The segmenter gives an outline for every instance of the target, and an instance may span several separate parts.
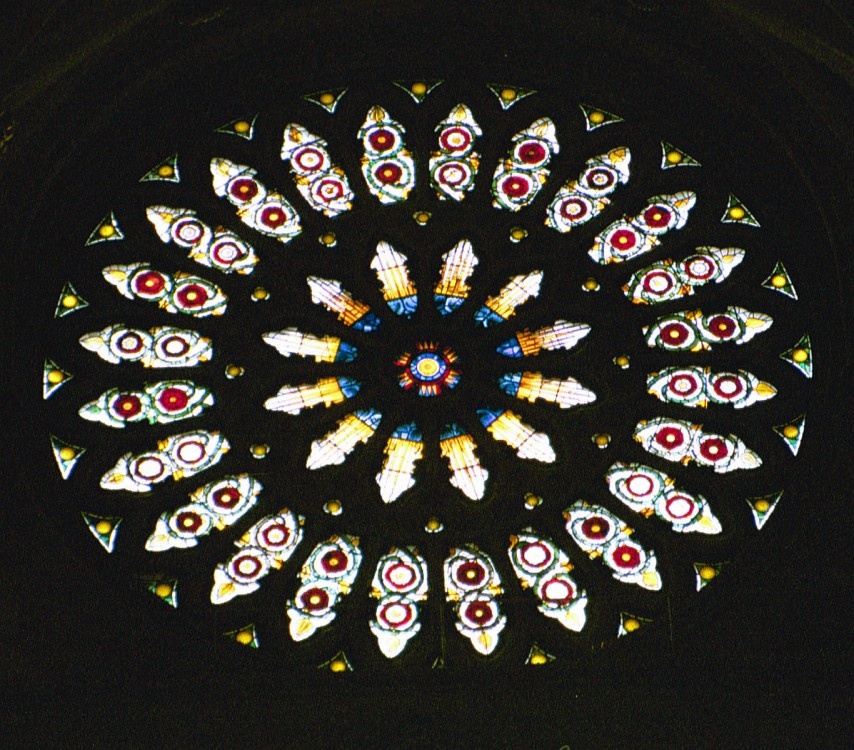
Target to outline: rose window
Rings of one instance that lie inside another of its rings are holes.
[[[785,468],[799,451],[806,419],[799,407],[814,369],[808,331],[798,329],[796,282],[762,237],[764,217],[752,214],[750,196],[722,178],[712,154],[689,153],[606,109],[586,104],[550,115],[548,94],[505,85],[468,88],[421,80],[388,87],[386,99],[335,88],[292,98],[284,118],[262,113],[209,124],[125,191],[105,195],[94,211],[83,262],[68,269],[42,377],[47,410],[76,420],[48,438],[62,479],[85,492],[86,505],[75,510],[97,543],[156,597],[203,620],[239,643],[334,668],[521,659],[534,665],[665,622],[669,606],[689,606],[766,524],[783,496]]]

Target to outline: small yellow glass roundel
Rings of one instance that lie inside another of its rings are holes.
[[[105,520],[101,520],[96,524],[95,529],[99,534],[107,534],[111,532],[113,527],[111,523]]]
[[[511,88],[505,88],[501,90],[500,95],[501,99],[505,101],[511,101],[515,100],[517,96],[517,92]]]
[[[426,528],[430,531],[438,531],[441,527],[441,523],[437,517],[431,517],[426,524]]]
[[[789,424],[785,426],[782,431],[784,436],[787,438],[792,439],[796,438],[798,435],[798,429],[796,425]]]
[[[334,95],[328,92],[324,92],[326,93],[321,94],[319,98],[320,103],[326,105],[331,105],[334,101]]]
[[[778,288],[782,288],[786,286],[787,281],[786,277],[781,274],[775,274],[771,279],[771,283],[773,287]]]
[[[717,572],[714,567],[710,566],[702,566],[699,571],[699,575],[702,580],[709,581],[715,578],[717,574]]]
[[[598,124],[603,122],[605,118],[604,113],[599,111],[595,111],[589,114],[589,120],[595,124]]]
[[[735,206],[729,209],[729,214],[730,218],[737,220],[744,218],[745,212],[743,208],[739,206]]]
[[[795,349],[792,354],[792,357],[794,361],[799,363],[803,363],[807,361],[809,357],[809,355],[807,351],[803,349]]]
[[[165,598],[171,595],[173,590],[171,584],[164,582],[156,584],[155,588],[154,593],[161,598]]]
[[[329,664],[330,671],[338,673],[343,672],[347,670],[347,666],[345,661],[341,659],[335,659]]]
[[[110,224],[104,224],[99,228],[98,232],[101,237],[107,238],[113,236],[115,233],[115,228]]]
[[[770,503],[767,500],[761,499],[754,502],[754,507],[758,512],[762,513],[767,511],[770,507]]]
[[[626,632],[634,632],[640,628],[640,622],[635,618],[628,618],[623,622],[623,627]]]
[[[251,632],[247,630],[243,630],[236,634],[235,639],[238,643],[245,645],[251,644],[253,640],[253,636]]]
[[[47,378],[48,382],[52,384],[56,384],[61,383],[64,379],[64,375],[61,371],[57,370],[52,370],[48,372]]]
[[[174,173],[174,168],[170,165],[163,165],[158,168],[157,173],[160,177],[171,177]]]
[[[69,294],[62,297],[62,306],[67,309],[70,309],[76,307],[78,303],[78,299],[76,295]]]
[[[682,160],[682,154],[677,151],[673,150],[666,153],[666,159],[668,163],[673,164],[679,164]]]
[[[76,456],[76,452],[71,448],[66,446],[60,449],[59,454],[60,459],[67,461],[71,460]]]
[[[545,654],[539,653],[534,653],[530,658],[530,665],[540,665],[547,664],[548,660]]]
[[[423,82],[416,82],[411,85],[411,92],[417,96],[421,96],[426,93],[427,87]]]
[[[234,127],[235,132],[240,133],[245,133],[249,131],[250,127],[250,123],[244,120],[239,121],[234,123],[233,129]]]

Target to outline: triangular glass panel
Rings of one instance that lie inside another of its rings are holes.
[[[71,282],[67,282],[63,287],[62,291],[58,299],[54,316],[56,318],[60,318],[87,307],[89,303],[77,292]]]
[[[257,114],[250,117],[242,117],[231,121],[215,129],[215,132],[234,135],[246,140],[252,140],[254,133],[254,126],[257,118]]]
[[[780,358],[793,364],[806,378],[811,378],[813,373],[813,361],[810,338],[805,334],[794,346],[780,355]]]
[[[330,659],[317,666],[320,669],[326,669],[332,672],[340,673],[343,672],[352,672],[353,668],[346,656],[343,649]]]
[[[147,590],[174,608],[178,607],[177,594],[177,579],[158,576],[145,576],[142,580]]]
[[[726,210],[721,219],[721,223],[730,223],[741,224],[754,227],[760,227],[759,223],[752,214],[740,200],[735,196],[730,193]]]
[[[773,431],[781,436],[794,455],[797,455],[802,441],[805,422],[805,413],[785,424],[772,427]]]
[[[249,624],[241,628],[224,633],[224,636],[240,644],[248,647],[257,649],[259,645],[254,624]]]
[[[544,665],[555,660],[555,656],[545,651],[535,643],[532,646],[530,650],[525,663],[529,665],[537,666]]]
[[[665,141],[661,142],[662,151],[661,170],[679,167],[698,167],[702,164],[682,150]]]
[[[522,88],[517,86],[496,84],[487,84],[487,88],[496,96],[503,110],[507,110],[515,104],[527,97],[536,93],[536,90]]]
[[[76,465],[77,462],[86,449],[66,442],[52,435],[50,437],[51,447],[56,461],[63,479],[68,479]]]
[[[622,637],[636,631],[653,622],[649,619],[625,612],[620,612],[620,623],[618,629],[618,637]]]
[[[123,240],[124,235],[120,228],[115,214],[111,211],[95,228],[89,236],[84,246],[89,246],[103,242]]]
[[[797,300],[798,298],[791,279],[782,262],[778,261],[775,266],[772,272],[762,283],[763,287],[779,292],[793,299]]]
[[[746,501],[750,507],[757,530],[761,530],[781,499],[784,492],[780,491],[767,495],[758,497],[750,498]]]
[[[348,89],[344,88],[323,90],[311,94],[307,94],[302,97],[305,100],[316,104],[326,110],[328,113],[333,114],[339,102]]]
[[[415,102],[419,104],[436,88],[444,82],[440,80],[418,80],[410,82],[398,81],[394,81],[393,85],[406,92]]]
[[[696,589],[698,592],[719,576],[725,563],[694,563],[695,574],[696,578]]]
[[[585,118],[586,130],[591,131],[603,126],[613,124],[624,121],[622,117],[599,108],[586,104],[580,104],[579,106],[583,113]]]
[[[180,176],[177,164],[177,160],[178,154],[176,153],[161,162],[154,167],[141,178],[140,182],[165,182],[180,183]]]
[[[52,396],[55,392],[71,379],[74,378],[72,374],[60,367],[50,359],[45,359],[43,373],[43,398],[46,400]]]
[[[84,521],[91,532],[108,553],[113,552],[117,536],[118,528],[122,520],[121,517],[102,516],[81,512]]]

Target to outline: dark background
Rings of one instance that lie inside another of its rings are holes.
[[[31,3],[3,19],[0,124],[10,137],[0,158],[4,251],[5,347],[8,494],[3,502],[2,699],[1,729],[11,747],[248,745],[298,747],[621,747],[840,747],[849,729],[850,681],[843,665],[849,627],[848,538],[850,419],[843,387],[849,380],[850,221],[850,21],[836,2],[730,2],[678,3],[611,0],[599,3],[304,3],[297,5],[162,2],[143,5]],[[123,185],[167,154],[177,131],[252,111],[293,93],[340,85],[372,89],[378,82],[423,77],[475,84],[496,80],[567,91],[568,101],[619,102],[652,133],[665,132],[690,153],[694,143],[752,198],[747,205],[764,217],[779,217],[769,231],[797,284],[804,316],[789,329],[811,333],[818,368],[806,398],[809,427],[800,453],[782,479],[788,496],[764,530],[700,602],[675,615],[674,625],[536,670],[498,664],[431,672],[364,670],[340,677],[213,640],[205,623],[161,609],[111,571],[108,558],[64,525],[81,500],[59,489],[51,456],[44,457],[45,412],[36,385],[53,321],[45,317],[67,272],[52,260],[66,257],[62,227],[92,225],[86,206]]]

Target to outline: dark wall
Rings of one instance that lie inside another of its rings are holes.
[[[84,9],[61,3],[28,3],[3,18],[0,126],[7,134],[0,160],[0,198],[3,208],[7,445],[3,461],[10,486],[2,507],[4,533],[0,632],[4,641],[1,733],[8,747],[214,746],[475,747],[842,747],[851,707],[841,664],[848,626],[841,603],[850,596],[847,571],[850,421],[843,387],[850,377],[847,323],[850,318],[850,21],[833,2],[722,2],[694,3],[612,0],[599,3],[417,3],[388,2],[261,4],[165,2],[148,4],[89,3]],[[543,670],[472,669],[397,674],[389,678],[356,672],[343,676],[296,668],[211,640],[204,624],[166,618],[68,537],[58,508],[79,499],[45,492],[54,485],[52,456],[44,456],[40,393],[44,300],[55,298],[55,262],[67,249],[38,235],[53,206],[62,214],[136,173],[134,164],[102,171],[128,152],[166,142],[187,116],[181,102],[190,101],[200,121],[299,90],[424,76],[465,81],[544,80],[553,89],[631,100],[647,126],[668,118],[670,129],[713,144],[732,175],[751,173],[752,194],[802,231],[802,281],[815,305],[808,313],[820,366],[810,398],[809,431],[795,468],[785,478],[791,497],[757,543],[741,555],[736,571],[713,595],[634,647],[612,647]],[[762,158],[776,146],[781,167],[763,178],[738,123],[745,117],[745,132],[763,131]],[[801,191],[810,213],[777,199]],[[772,175],[784,173],[799,182],[782,189]]]

